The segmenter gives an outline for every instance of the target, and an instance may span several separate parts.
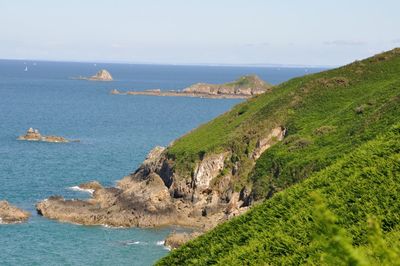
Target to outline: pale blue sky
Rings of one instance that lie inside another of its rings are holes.
[[[271,64],[338,65],[350,62],[400,45],[400,1],[396,0],[221,0],[147,0],[140,1],[128,0],[70,0],[66,1],[46,0],[0,0],[0,59],[19,59],[148,63],[189,64],[203,63],[218,64]]]

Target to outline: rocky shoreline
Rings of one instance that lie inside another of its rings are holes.
[[[92,196],[89,200],[66,199],[60,196],[53,196],[36,204],[37,213],[48,218],[66,222],[76,223],[86,225],[106,225],[116,227],[154,227],[175,225],[196,228],[202,231],[206,231],[231,218],[239,215],[248,210],[251,199],[250,191],[244,187],[239,193],[234,190],[232,184],[232,173],[227,173],[221,176],[225,161],[231,157],[230,152],[206,155],[195,167],[192,177],[184,177],[175,172],[173,168],[173,161],[167,157],[166,148],[162,147],[155,147],[148,155],[146,159],[136,171],[120,180],[116,187],[102,187],[97,181],[86,184],[80,184],[80,188],[93,190]],[[271,130],[264,139],[260,140],[254,152],[255,156],[260,152],[265,150],[284,138],[285,129],[280,126]]]
[[[106,225],[118,227],[153,227],[169,225],[196,227],[205,230],[213,227],[219,223],[226,220],[247,210],[247,206],[243,206],[243,200],[237,192],[227,191],[222,195],[208,189],[208,185],[212,178],[219,174],[226,154],[212,156],[200,163],[194,183],[190,180],[174,182],[174,174],[164,153],[165,148],[157,147],[151,151],[146,159],[136,172],[123,178],[116,187],[104,188],[100,186],[91,186],[94,191],[91,200],[67,200],[59,196],[54,196],[38,203],[36,207],[39,214],[49,218],[67,222],[89,225]],[[220,202],[221,195],[224,199]]]
[[[0,224],[9,224],[20,223],[25,221],[28,220],[31,215],[29,212],[25,211],[14,206],[10,204],[6,201],[0,201]]]

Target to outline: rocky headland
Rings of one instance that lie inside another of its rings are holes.
[[[89,225],[106,225],[118,227],[154,227],[168,225],[178,225],[198,228],[202,231],[206,231],[225,221],[246,211],[251,203],[249,190],[244,187],[239,191],[233,189],[233,178],[234,168],[231,172],[223,173],[224,165],[229,159],[232,154],[228,152],[206,155],[202,160],[198,162],[190,176],[182,176],[173,167],[174,161],[166,155],[168,148],[160,147],[155,147],[148,155],[146,159],[136,171],[120,180],[116,187],[102,187],[99,183],[81,184],[80,187],[93,189],[92,197],[88,200],[66,199],[60,196],[53,196],[38,203],[36,207],[39,214],[49,218],[67,222]],[[269,132],[264,139],[260,140],[254,152],[255,155],[282,140],[285,134],[285,128],[278,127]]]
[[[18,140],[31,141],[51,142],[54,143],[62,143],[75,142],[79,142],[79,140],[69,140],[63,137],[59,136],[47,136],[41,135],[41,134],[38,129],[29,128],[26,133],[27,134],[18,137]]]
[[[83,80],[96,81],[113,81],[113,77],[112,76],[107,70],[103,69],[99,71],[94,75],[89,77],[82,77],[72,78],[75,79]]]
[[[248,76],[244,76],[233,82],[222,84],[218,84],[198,83],[182,90],[177,90],[163,91],[159,89],[155,89],[140,91],[125,91],[125,92],[114,89],[110,93],[114,95],[137,95],[160,96],[179,96],[188,97],[211,98],[249,98],[253,96],[261,94],[270,90],[272,86],[259,78],[257,75],[249,75]]]
[[[29,212],[25,211],[14,206],[9,204],[7,201],[0,201],[0,224],[5,224],[20,223],[25,221],[28,220],[31,215]]]

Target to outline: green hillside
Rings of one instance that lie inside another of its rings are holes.
[[[400,123],[381,136],[363,145],[355,151],[301,183],[286,190],[257,206],[247,213],[224,224],[175,251],[160,261],[159,265],[202,265],[209,264],[232,265],[293,265],[304,264],[319,265],[323,264],[338,265],[400,265]]]
[[[399,99],[400,89],[400,48],[337,69],[293,79],[275,87],[273,91],[256,97],[236,106],[230,111],[226,113],[177,140],[168,150],[169,157],[175,161],[175,171],[186,177],[190,177],[196,161],[200,160],[205,154],[227,151],[233,152],[231,158],[225,165],[225,172],[231,171],[234,164],[239,165],[239,171],[235,175],[236,181],[235,186],[237,190],[244,186],[253,187],[254,200],[259,200],[296,182],[325,167],[366,141],[371,139],[398,120],[400,111]],[[284,141],[276,145],[261,156],[253,170],[254,162],[249,158],[256,145],[257,140],[266,135],[277,126],[287,127],[287,136]]]
[[[174,170],[184,177],[189,177],[195,163],[206,154],[229,151],[233,154],[226,163],[224,172],[232,171],[233,165],[239,165],[239,171],[235,171],[233,184],[236,191],[245,186],[251,190],[252,200],[257,201],[270,198],[244,215],[218,227],[209,233],[173,252],[159,263],[168,265],[207,264],[217,263],[231,265],[254,264],[349,264],[356,265],[384,263],[391,265],[396,261],[400,243],[399,238],[400,206],[396,191],[400,191],[400,145],[399,141],[400,101],[400,48],[336,69],[291,80],[275,87],[272,91],[251,99],[235,107],[230,111],[177,140],[168,150],[168,156],[174,160]],[[279,125],[288,130],[284,140],[266,151],[255,163],[250,158],[258,140]]]

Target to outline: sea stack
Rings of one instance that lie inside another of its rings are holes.
[[[29,212],[20,209],[16,207],[11,205],[6,201],[0,201],[0,224],[7,224],[18,223],[26,221],[31,215]]]
[[[113,79],[111,75],[107,70],[103,69],[96,73],[96,75],[90,77],[89,80],[98,81],[112,81]]]

